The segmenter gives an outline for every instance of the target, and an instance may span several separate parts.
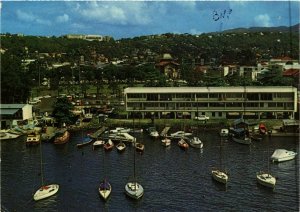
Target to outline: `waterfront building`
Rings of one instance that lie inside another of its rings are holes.
[[[28,104],[0,104],[1,109],[0,114],[1,120],[0,124],[1,129],[10,128],[12,127],[14,120],[21,121],[32,119],[33,117],[32,105]]]
[[[130,114],[133,113],[139,113],[141,117],[145,118],[149,117],[162,118],[190,118],[194,119],[196,116],[203,115],[209,116],[212,119],[238,118],[244,115],[244,117],[259,119],[264,118],[294,118],[297,108],[297,88],[289,86],[247,86],[243,87],[131,87],[124,89],[126,111]]]

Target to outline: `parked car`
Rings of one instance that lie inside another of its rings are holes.
[[[202,121],[206,121],[209,120],[209,117],[205,115],[198,115],[200,116],[196,116],[195,119],[196,120]]]

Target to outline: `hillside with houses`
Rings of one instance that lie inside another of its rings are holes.
[[[91,85],[96,87],[98,96],[102,86],[106,85],[115,91],[137,84],[149,87],[190,86],[241,86],[245,85],[266,86],[294,86],[298,87],[300,66],[298,58],[299,54],[299,29],[299,25],[295,25],[290,30],[279,28],[272,31],[260,28],[256,30],[244,30],[240,29],[228,31],[221,33],[209,33],[197,35],[168,33],[157,35],[152,35],[116,40],[109,36],[91,35],[66,35],[59,37],[28,36],[20,34],[1,34],[1,47],[2,103],[26,103],[32,96],[32,88],[56,91],[63,90],[71,91],[74,86],[80,86],[80,90],[83,95],[88,95],[87,91]]]

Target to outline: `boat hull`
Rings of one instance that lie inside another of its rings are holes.
[[[65,131],[63,135],[56,138],[55,137],[54,144],[59,144],[57,145],[61,144],[64,144],[68,142],[70,137],[70,133],[67,131]]]
[[[123,152],[125,150],[126,146],[123,142],[123,144],[119,143],[120,144],[116,145],[116,147],[118,151],[119,152]]]
[[[93,145],[93,149],[99,148],[99,147],[103,146],[105,142],[101,140],[98,140],[94,142]]]
[[[33,197],[34,200],[36,201],[47,198],[51,196],[52,196],[57,193],[59,189],[59,185],[57,184],[50,184],[52,185],[43,186],[36,191]]]
[[[162,145],[166,147],[171,145],[171,140],[167,138],[166,138],[162,140]]]
[[[228,137],[229,135],[229,130],[227,129],[221,129],[220,134],[221,137]]]
[[[141,152],[143,152],[145,148],[144,144],[138,143],[137,142],[135,146],[136,150],[136,151]]]
[[[297,153],[283,149],[278,149],[272,154],[271,159],[274,162],[282,162],[292,160],[296,157]]]
[[[212,176],[214,180],[220,183],[227,184],[228,179],[228,175],[226,173],[219,170],[212,170]]]
[[[180,140],[178,143],[178,145],[181,149],[186,150],[189,148],[189,144],[185,141],[184,140]]]
[[[250,145],[251,143],[251,139],[247,137],[245,138],[240,138],[232,137],[233,141],[234,141],[241,144]]]
[[[271,175],[267,173],[257,173],[256,178],[258,183],[266,187],[273,188],[275,187],[276,182],[276,178]]]
[[[111,193],[112,189],[111,184],[110,186],[110,182],[109,184],[107,181],[105,186],[103,181],[100,185],[99,189],[98,190],[100,195],[103,200],[107,200],[109,197]]]
[[[138,199],[142,197],[144,193],[144,189],[143,188],[139,183],[135,182],[128,182],[125,186],[125,191],[126,195],[134,199]]]

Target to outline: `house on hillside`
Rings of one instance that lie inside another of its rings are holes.
[[[0,116],[1,120],[0,125],[1,129],[11,128],[14,120],[21,121],[28,120],[33,118],[33,114],[32,105],[28,104],[0,104],[1,109],[0,110]]]
[[[155,64],[155,68],[159,70],[160,70],[160,72],[164,74],[170,79],[179,79],[180,74],[179,73],[179,64],[176,62],[175,61],[170,54],[164,54],[163,56],[158,63]]]

